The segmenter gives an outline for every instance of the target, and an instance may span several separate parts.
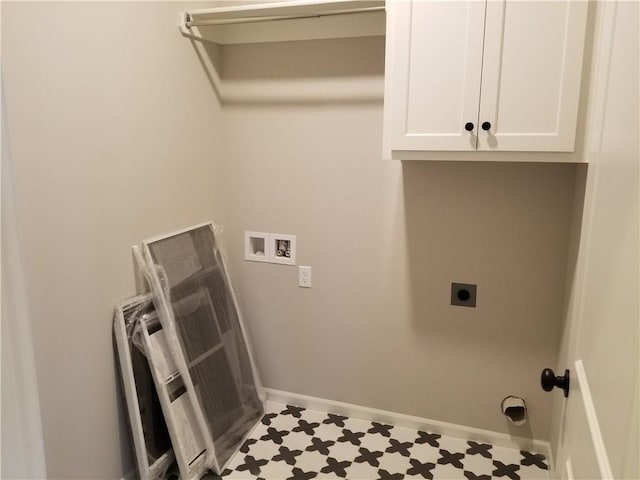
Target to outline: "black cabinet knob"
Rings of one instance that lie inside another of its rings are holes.
[[[470,132],[474,130],[474,124],[471,122],[467,122],[464,127],[466,131]]]
[[[555,387],[561,388],[564,392],[564,396],[568,397],[569,392],[570,380],[570,374],[569,369],[565,370],[564,376],[556,376],[553,370],[545,367],[541,374],[540,380],[541,386],[544,391],[551,391]]]
[[[482,123],[481,128],[485,131],[487,131],[491,129],[491,123],[486,121]]]

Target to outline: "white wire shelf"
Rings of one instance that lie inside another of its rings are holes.
[[[384,0],[292,0],[218,7],[185,11],[179,14],[179,28],[185,36],[221,44],[256,43],[260,42],[354,37],[384,35],[385,27]]]

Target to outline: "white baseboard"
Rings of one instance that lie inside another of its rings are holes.
[[[492,444],[498,446],[521,449],[533,452],[542,453],[551,461],[549,442],[521,437],[512,436],[507,434],[424,418],[377,409],[347,403],[265,388],[268,401],[300,406],[314,410],[344,415],[354,418],[391,424],[402,427],[423,430],[448,436]]]

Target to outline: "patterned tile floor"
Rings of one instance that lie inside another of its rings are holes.
[[[543,455],[455,438],[427,432],[350,418],[292,406],[268,402],[265,416],[222,474],[223,479],[263,479],[267,480],[286,479],[300,480],[345,478],[352,480],[451,479],[474,480],[508,479],[512,480],[549,479],[548,466]]]

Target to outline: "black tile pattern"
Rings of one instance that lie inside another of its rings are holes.
[[[243,444],[240,448],[239,450],[241,453],[248,454],[250,449],[250,446],[258,442],[258,440],[257,439],[249,438]]]
[[[390,445],[385,451],[388,453],[394,453],[396,452],[403,456],[408,457],[411,455],[409,449],[413,446],[413,442],[401,442],[393,438],[389,438]]]
[[[366,434],[363,432],[353,432],[348,429],[342,429],[342,436],[337,439],[338,442],[349,442],[354,445],[361,445],[361,438]]]
[[[306,472],[299,468],[294,467],[293,470],[293,475],[292,476],[287,478],[287,480],[309,480],[314,478],[319,474],[316,472]]]
[[[283,461],[289,465],[295,465],[296,461],[296,457],[302,454],[302,450],[290,450],[287,446],[282,446],[278,449],[280,453],[272,457],[272,461]]]
[[[439,440],[442,436],[440,434],[424,432],[422,431],[418,431],[418,437],[415,441],[415,443],[420,444],[427,444],[435,448],[439,448]]]
[[[479,443],[472,441],[468,441],[469,448],[467,448],[466,453],[470,455],[474,455],[477,454],[482,456],[486,458],[492,458],[491,451],[492,445],[490,444]]]
[[[292,416],[297,418],[301,418],[302,414],[302,413],[305,409],[306,408],[290,405],[286,405],[284,410],[280,412],[280,415],[292,415]]]
[[[419,461],[414,459],[410,459],[411,467],[407,471],[407,475],[419,475],[425,478],[429,479],[433,479],[433,473],[430,471],[437,466],[433,463],[427,462],[423,463]]]
[[[441,457],[438,459],[437,463],[443,465],[450,464],[457,468],[463,469],[464,467],[461,461],[465,455],[464,453],[452,453],[446,450],[440,449],[439,452]]]
[[[405,478],[405,475],[401,473],[390,473],[384,469],[380,469],[378,472],[379,478],[381,480],[401,480]]]
[[[444,436],[439,433],[413,430],[383,423],[359,420],[340,415],[323,413],[291,405],[287,405],[266,414],[221,475],[222,480],[306,480],[317,479],[386,480],[421,479],[484,480],[549,480],[549,470],[544,455]],[[221,480],[217,476],[208,478]]]
[[[307,447],[306,451],[310,452],[317,451],[323,455],[329,455],[329,450],[327,449],[337,442],[330,440],[324,441],[321,439],[314,436],[311,440],[312,444]]]
[[[257,475],[261,472],[261,467],[267,464],[269,460],[263,459],[258,460],[250,455],[246,455],[244,458],[244,463],[238,466],[236,470],[243,471],[249,471],[252,475]]]
[[[327,466],[323,467],[321,470],[322,473],[333,473],[342,478],[346,478],[347,473],[345,469],[350,466],[353,462],[345,461],[341,462],[334,458],[328,456],[327,461]]]
[[[378,467],[379,463],[378,458],[382,456],[385,453],[378,451],[371,451],[366,448],[359,448],[360,455],[353,460],[357,463],[362,463],[367,462],[370,466]]]
[[[493,478],[489,475],[477,475],[474,473],[470,471],[464,471],[464,475],[467,480],[490,480]]]
[[[278,415],[278,413],[265,413],[261,420],[261,423],[265,425],[271,425],[271,420],[277,417]]]
[[[545,462],[545,456],[541,454],[537,454],[524,451],[520,451],[522,456],[521,465],[524,466],[529,466],[534,465],[542,469],[548,470],[548,467]]]
[[[519,480],[518,471],[521,465],[511,464],[505,464],[499,461],[495,460],[493,462],[495,469],[493,472],[493,476],[500,477],[507,477],[513,480]]]
[[[335,425],[340,427],[344,427],[345,425],[344,421],[348,419],[348,417],[329,413],[327,418],[322,422],[325,424],[335,424]]]
[[[266,434],[260,437],[260,440],[265,441],[270,440],[279,445],[283,443],[283,437],[290,434],[290,432],[285,430],[279,431],[275,428],[269,427]]]
[[[310,423],[303,419],[298,420],[298,426],[293,428],[293,432],[303,432],[308,435],[313,436],[316,428],[321,424],[317,422]]]
[[[367,433],[378,433],[385,437],[390,437],[391,435],[390,430],[394,427],[391,425],[381,424],[376,422],[372,422],[372,428],[368,429]]]

